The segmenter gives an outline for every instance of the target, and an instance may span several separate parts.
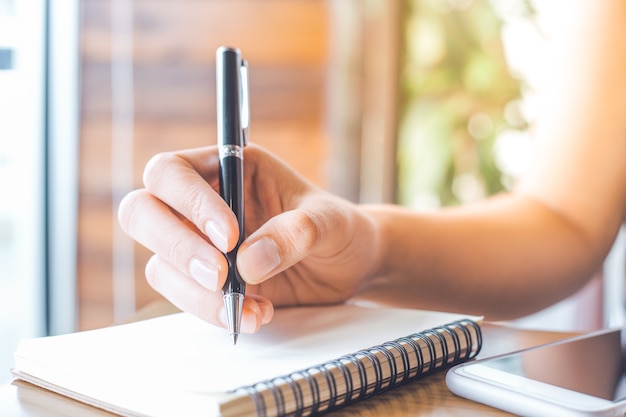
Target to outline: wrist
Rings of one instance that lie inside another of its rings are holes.
[[[370,263],[363,281],[365,283],[370,279],[377,277],[386,276],[389,272],[388,254],[390,246],[389,235],[389,230],[388,213],[385,209],[385,205],[360,205],[361,209],[370,224],[369,228],[371,232],[370,242],[368,246]]]

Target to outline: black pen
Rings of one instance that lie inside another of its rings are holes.
[[[240,329],[246,283],[241,277],[236,266],[237,251],[244,237],[244,212],[243,165],[244,147],[247,142],[249,122],[249,107],[248,92],[247,63],[241,59],[241,55],[238,49],[226,47],[219,47],[216,53],[217,129],[217,138],[219,151],[220,167],[219,186],[221,195],[237,217],[239,228],[239,236],[237,244],[234,249],[226,254],[229,267],[227,280],[222,289],[228,323],[229,332],[236,345]]]

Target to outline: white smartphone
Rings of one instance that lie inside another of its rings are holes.
[[[533,417],[560,416],[619,416],[626,417],[626,363],[622,346],[626,329],[603,330],[553,343],[516,352],[464,363],[451,368],[446,375],[446,384],[451,391],[459,396],[523,416]]]

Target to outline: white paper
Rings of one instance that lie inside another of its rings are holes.
[[[225,330],[210,325],[185,312],[129,324],[59,336],[21,340],[15,356],[16,370],[104,402],[117,402],[120,407],[133,409],[149,415],[167,415],[176,409],[178,415],[191,415],[191,412],[181,414],[180,402],[194,408],[205,403],[204,408],[214,405],[210,394],[217,394],[310,367],[356,351],[464,318],[475,318],[464,315],[401,309],[375,308],[342,305],[277,310],[273,321],[254,335],[243,334],[235,347]]]

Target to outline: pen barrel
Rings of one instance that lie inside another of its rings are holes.
[[[242,60],[239,50],[233,48],[221,47],[216,51],[216,87],[217,109],[217,123],[218,145],[229,145],[244,146],[244,140],[242,126],[242,105],[243,97],[241,71]]]
[[[226,254],[229,266],[227,280],[222,288],[222,292],[226,294],[238,293],[239,294],[245,294],[246,283],[241,277],[238,270],[236,266],[236,262],[238,247]]]
[[[220,194],[224,200],[234,213],[237,219],[239,228],[239,237],[237,247],[242,242],[244,231],[244,207],[243,162],[243,148],[236,150],[240,156],[225,156],[220,158],[220,164],[219,187]],[[232,148],[226,147],[226,149],[220,149],[220,153],[228,153],[233,151]]]
[[[226,255],[229,264],[227,281],[222,289],[227,294],[234,293],[243,294],[245,290],[245,284],[238,271],[236,265],[237,252],[244,236],[243,158],[244,136],[242,121],[243,92],[242,79],[242,61],[240,52],[237,48],[221,47],[216,52],[216,87],[217,109],[217,132],[220,161],[220,173],[219,182],[220,194],[236,216],[239,228],[239,235],[236,247]]]
[[[239,247],[244,238],[244,216],[243,163],[243,148],[221,147],[219,153],[227,155],[220,158],[220,169],[219,184],[220,194],[236,216],[238,223],[239,231],[238,242],[234,249],[226,254],[229,265],[229,275],[225,285],[222,291],[232,291],[243,293],[245,289],[245,282],[240,276],[236,266],[236,258]]]

